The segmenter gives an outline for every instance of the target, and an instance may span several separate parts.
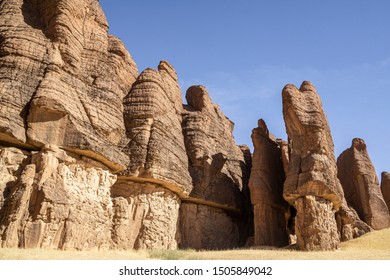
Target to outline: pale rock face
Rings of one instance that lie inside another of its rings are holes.
[[[178,195],[156,184],[125,180],[120,180],[112,187],[111,192],[113,199],[113,210],[114,214],[113,219],[112,237],[115,248],[124,249],[177,249],[178,230],[178,225],[180,201]]]
[[[116,38],[107,34],[108,27],[104,15],[97,0],[68,0],[54,1],[44,0],[26,1],[5,1],[0,6],[0,47],[1,51],[0,66],[0,93],[4,101],[0,105],[0,141],[33,148],[40,148],[47,144],[55,145],[78,154],[85,155],[104,163],[114,171],[124,169],[128,162],[127,156],[117,147],[125,134],[122,100],[134,81],[138,73],[137,67],[122,43]]]
[[[337,161],[339,179],[343,187],[347,203],[354,208],[361,219],[374,229],[376,230],[390,227],[390,217],[388,208],[384,200],[380,189],[378,180],[375,169],[370,159],[365,142],[362,139],[356,138],[352,140],[352,146],[343,152],[339,157]]]
[[[111,230],[112,204],[110,194],[110,188],[116,180],[116,176],[112,174],[102,165],[89,159],[70,154],[54,146],[47,146],[40,152],[31,155],[31,164],[23,163],[20,167],[23,171],[18,179],[18,183],[13,186],[5,201],[0,213],[0,233],[3,247],[70,249],[82,250],[87,249],[108,249],[111,244]]]
[[[272,135],[270,135],[265,122],[261,119],[258,124],[257,128],[253,129],[252,134],[252,139],[254,146],[254,153],[253,153],[251,174],[249,184],[251,199],[254,209],[254,246],[273,246],[282,247],[289,244],[287,229],[287,221],[289,214],[289,205],[283,198],[283,191],[284,175],[281,148]]]
[[[16,148],[0,148],[0,211],[4,202],[7,198],[11,189],[17,182],[21,174],[25,162],[29,162],[29,153],[28,153]]]
[[[236,248],[240,246],[242,242],[240,235],[239,222],[230,216],[223,210],[206,205],[183,202],[180,209],[180,230],[181,234],[180,243],[180,248],[207,249],[212,250],[219,249],[217,250]]]
[[[188,160],[185,148],[181,124],[181,113],[182,109],[181,92],[179,87],[176,73],[171,65],[165,61],[161,61],[158,67],[158,70],[150,69],[143,71],[124,100],[124,118],[129,140],[124,152],[130,156],[130,163],[127,169],[122,175],[126,176],[155,180],[178,193],[187,196],[191,190],[191,179],[188,169]]]
[[[298,198],[295,202],[295,206],[297,211],[297,215],[295,221],[295,232],[297,236],[297,244],[299,249],[308,251],[321,250],[333,250],[338,247],[340,240],[334,213],[334,209],[333,203],[325,199],[309,195]]]
[[[286,85],[282,92],[283,102],[283,112],[288,136],[291,142],[291,154],[284,186],[284,198],[298,210],[295,225],[297,236],[297,244],[300,249],[308,250],[335,249],[339,241],[338,235],[333,233],[336,228],[335,213],[342,205],[343,191],[337,176],[337,169],[333,143],[328,122],[319,97],[313,85],[309,82],[303,82],[299,91],[294,85]],[[327,240],[320,243],[320,239]],[[307,229],[303,230],[304,225]]]
[[[381,189],[383,197],[389,210],[390,210],[390,173],[386,172],[382,172],[381,177]]]

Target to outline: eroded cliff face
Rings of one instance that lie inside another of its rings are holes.
[[[55,145],[72,152],[90,157],[102,162],[114,171],[123,170],[128,163],[128,157],[117,147],[125,133],[122,100],[127,93],[138,74],[137,67],[121,41],[107,33],[108,24],[97,0],[68,0],[56,1],[40,0],[30,1],[15,0],[2,2],[0,6],[0,42],[1,46],[0,61],[0,87],[2,99],[0,106],[0,141],[31,149],[38,149],[47,144]]]
[[[295,231],[297,235],[297,243],[299,248],[305,250],[329,250],[337,248],[340,241],[335,218],[335,213],[342,205],[343,191],[337,177],[337,169],[333,143],[328,122],[319,97],[313,85],[309,82],[303,82],[299,90],[294,85],[287,85],[283,90],[283,112],[288,136],[291,141],[291,155],[284,187],[284,198],[297,209],[297,215],[295,221]]]
[[[105,166],[90,159],[67,152],[55,146],[46,146],[40,151],[31,153],[14,148],[1,148],[2,160],[8,156],[8,168],[12,166],[7,180],[2,182],[4,201],[0,211],[0,235],[3,247],[70,249],[82,250],[87,249],[108,249],[111,244],[111,229],[112,203],[110,193],[110,188],[116,180],[116,175],[112,174]]]
[[[282,156],[282,148],[273,135],[269,133],[268,129],[264,121],[261,118],[258,122],[258,127],[252,130],[252,139],[254,146],[254,150],[251,173],[249,184],[251,196],[251,201],[254,208],[254,246],[272,246],[281,247],[289,245],[289,234],[287,226],[290,214],[289,209],[289,204],[283,199],[283,185],[285,178]]]
[[[382,172],[381,175],[381,191],[384,199],[389,210],[390,210],[390,173],[386,172]]]
[[[390,217],[388,208],[383,198],[376,173],[375,169],[370,159],[365,142],[360,138],[353,139],[351,147],[343,152],[339,157],[337,161],[337,165],[339,171],[338,175],[344,190],[346,201],[354,208],[361,219],[374,229],[381,229],[390,227]]]
[[[193,187],[188,197],[184,198],[185,206],[181,208],[181,238],[182,246],[186,247],[222,249],[237,247],[244,244],[247,234],[245,230],[246,214],[245,210],[248,206],[244,196],[248,190],[248,182],[250,170],[249,160],[245,158],[246,150],[235,143],[232,133],[234,125],[221,111],[217,105],[213,104],[205,87],[201,86],[192,86],[187,90],[186,95],[188,105],[184,106],[183,117],[183,131],[186,149],[189,160],[189,169],[192,180]],[[208,232],[208,237],[199,237],[194,232],[200,233],[204,231]]]
[[[204,86],[191,86],[186,93],[187,105],[183,105],[176,70],[166,61],[161,61],[156,69],[147,68],[138,76],[137,66],[120,40],[107,33],[108,24],[97,0],[9,0],[0,3],[0,247],[47,248],[70,250],[142,249],[173,249],[177,248],[216,249],[238,248],[254,235],[253,245],[284,246],[289,244],[288,233],[296,233],[298,248],[305,250],[328,250],[337,248],[339,241],[354,238],[372,230],[362,219],[375,228],[388,227],[384,204],[374,186],[373,167],[365,150],[354,148],[351,165],[356,166],[357,182],[351,180],[352,188],[369,190],[367,195],[375,201],[361,199],[355,202],[346,190],[346,200],[338,179],[330,129],[318,95],[313,85],[305,81],[299,90],[290,84],[283,89],[283,110],[289,142],[276,139],[268,132],[266,124],[261,120],[253,131],[252,138],[255,149],[252,156],[248,147],[236,145],[232,132],[234,125],[212,101]],[[382,190],[386,199],[387,177],[382,178]],[[352,174],[342,171],[341,178]]]
[[[120,40],[108,34],[108,25],[98,2],[94,0],[65,0],[59,1],[37,0],[27,1],[1,1],[0,8],[0,140],[2,144],[0,160],[1,186],[0,233],[3,247],[75,249],[107,249],[112,245],[111,228],[113,213],[111,187],[118,177],[113,173],[127,168],[129,157],[121,151],[120,144],[125,135],[122,101],[138,74],[137,66]]]

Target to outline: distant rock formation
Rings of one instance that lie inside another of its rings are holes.
[[[386,172],[382,172],[381,175],[381,189],[383,197],[389,210],[390,210],[390,173]]]
[[[281,149],[273,135],[269,133],[268,129],[264,121],[261,118],[258,122],[258,127],[252,130],[252,139],[254,146],[251,174],[249,184],[251,196],[251,200],[254,208],[254,246],[272,246],[281,247],[289,245],[289,239],[287,229],[287,224],[289,216],[289,205],[283,198],[283,192],[284,174]]]
[[[339,156],[337,161],[338,171],[338,176],[343,187],[347,203],[354,208],[361,219],[374,229],[381,229],[390,227],[390,217],[388,207],[387,207],[380,190],[379,183],[375,169],[369,157],[365,143],[362,139],[356,138],[352,140],[352,146],[346,150]]]
[[[298,211],[295,220],[295,232],[297,236],[297,246],[303,250],[329,250],[337,248],[340,241],[335,218],[335,213],[340,207],[342,203],[343,193],[341,186],[337,178],[337,169],[332,138],[326,116],[323,110],[321,101],[313,85],[305,80],[299,90],[293,85],[285,86],[282,93],[283,101],[283,114],[286,125],[287,134],[291,142],[291,155],[284,187],[284,198]]]

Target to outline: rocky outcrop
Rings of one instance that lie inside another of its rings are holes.
[[[1,153],[14,156],[9,158],[8,163],[13,163],[11,170],[18,170],[18,174],[7,187],[7,192],[3,206],[0,211],[0,235],[2,247],[42,248],[61,249],[109,249],[111,242],[111,230],[112,204],[110,194],[110,188],[117,178],[103,165],[90,159],[69,153],[54,146],[46,146],[39,152],[29,153],[15,149],[2,149]]]
[[[252,139],[254,147],[251,174],[249,184],[251,199],[254,209],[254,246],[271,246],[282,247],[290,244],[289,243],[287,228],[287,224],[289,213],[289,205],[283,198],[283,190],[284,176],[281,147],[278,144],[272,134],[270,134],[264,121],[260,118],[257,128],[253,129],[252,134]]]
[[[329,250],[337,248],[339,241],[354,238],[372,230],[359,216],[375,229],[390,226],[388,209],[380,197],[378,181],[364,145],[359,140],[338,159],[347,199],[339,182],[329,126],[318,95],[310,82],[304,82],[299,90],[290,84],[283,89],[283,110],[289,142],[272,137],[262,119],[252,135],[255,150],[252,157],[248,147],[236,145],[233,135],[233,124],[212,101],[204,86],[191,86],[186,93],[187,105],[183,105],[177,74],[168,61],[161,61],[157,69],[147,69],[138,76],[137,66],[120,40],[107,34],[108,26],[98,0],[9,0],[0,3],[0,247],[39,248],[70,250],[145,249],[170,249],[183,248],[206,249],[229,249],[252,243],[257,246],[283,246],[288,244],[288,233],[296,234],[298,248],[305,250]],[[382,179],[382,191],[387,198],[390,179],[385,172]]]
[[[336,211],[336,218],[340,239],[342,241],[347,241],[352,239],[357,238],[369,232],[373,231],[373,229],[360,219],[357,213],[352,207],[348,205],[344,197],[343,200],[342,205],[337,213]]]
[[[388,208],[390,211],[390,173],[386,172],[382,172],[381,175],[381,189],[383,197]]]
[[[352,142],[352,146],[343,152],[339,157],[337,161],[338,171],[338,176],[343,187],[347,203],[354,208],[361,219],[374,229],[381,229],[390,227],[390,218],[389,211],[384,200],[380,189],[378,180],[375,169],[369,157],[365,143],[362,139],[356,138]]]
[[[192,189],[191,178],[189,172],[188,161],[182,131],[182,98],[177,76],[175,71],[171,65],[165,61],[161,61],[158,67],[158,71],[150,68],[143,71],[134,84],[131,90],[124,100],[124,118],[129,142],[124,151],[130,158],[130,163],[127,169],[123,174],[124,176],[140,178],[151,181],[156,181],[163,184],[184,196],[188,196]]]
[[[303,250],[328,250],[337,248],[339,241],[335,213],[340,207],[342,203],[343,193],[342,188],[337,177],[337,169],[332,138],[328,122],[319,97],[313,85],[305,80],[299,90],[293,85],[285,86],[282,93],[283,101],[283,112],[287,133],[291,143],[291,155],[284,187],[284,197],[297,211],[295,222],[295,232],[297,236],[297,246]]]
[[[246,191],[249,175],[248,158],[246,148],[237,146],[232,134],[234,124],[222,113],[217,105],[213,104],[205,87],[201,86],[192,86],[187,90],[186,95],[188,105],[184,106],[183,119],[183,132],[189,161],[189,165],[193,188],[188,198],[185,198],[186,206],[181,208],[181,216],[183,220],[188,220],[187,216],[194,217],[201,215],[205,220],[198,224],[185,223],[181,228],[182,244],[187,247],[189,240],[195,240],[192,236],[194,231],[201,232],[205,227],[211,229],[216,217],[221,217],[227,227],[232,229],[231,233],[236,232],[233,220],[227,221],[228,214],[232,212],[239,215],[244,215],[243,195]],[[239,246],[239,236],[231,236],[222,247],[230,248]],[[216,227],[211,230],[218,236],[226,236],[226,230],[221,227]],[[190,206],[190,203],[203,204],[213,207],[201,207],[197,205]],[[197,239],[195,247],[199,248],[201,239]],[[228,212],[221,214],[220,208]],[[204,246],[211,247],[210,242]],[[202,213],[196,210],[202,209]],[[207,217],[204,213],[210,213]]]
[[[113,248],[126,249],[153,249],[157,248],[164,249],[177,249],[179,234],[178,229],[180,200],[178,195],[163,187],[158,184],[125,180],[119,180],[111,189],[111,194],[113,198],[113,218],[112,237],[114,244]]]
[[[0,141],[31,149],[41,149],[45,144],[55,145],[77,154],[84,155],[102,162],[114,171],[123,170],[128,162],[128,157],[117,147],[125,133],[122,100],[136,78],[138,70],[133,60],[121,42],[116,38],[107,34],[108,26],[104,15],[97,0],[82,0],[54,1],[42,0],[26,1],[16,0],[3,2],[0,6],[0,92],[2,99],[0,106]]]
[[[228,208],[238,210],[242,210],[241,192],[245,187],[245,178],[248,178],[249,171],[247,168],[243,152],[235,142],[232,134],[234,125],[221,111],[217,105],[213,104],[204,86],[191,86],[186,93],[186,97],[188,104],[184,107],[183,118],[183,131],[187,153],[189,158],[189,162],[190,172],[194,186],[190,194],[190,198],[214,204],[224,205]]]
[[[194,231],[203,231],[215,222],[215,217],[220,217],[234,229],[238,228],[237,223],[229,216],[229,212],[242,213],[242,192],[249,176],[246,172],[246,165],[243,152],[235,143],[232,134],[233,125],[211,101],[203,87],[191,87],[187,92],[188,105],[183,109],[180,89],[176,72],[168,62],[161,61],[157,70],[147,69],[139,76],[124,101],[124,117],[129,141],[124,151],[130,158],[128,169],[121,173],[120,180],[113,188],[114,204],[118,201],[118,216],[115,220],[114,234],[119,247],[131,247],[134,242],[136,248],[176,248],[178,240],[181,246],[200,249],[212,246],[209,241],[192,237]],[[220,243],[215,243],[214,248],[230,248],[239,246],[239,231],[232,231],[235,235],[228,238],[221,233],[223,229],[214,227],[210,233],[209,240],[219,239]],[[140,197],[144,199],[142,203],[153,213],[153,223],[148,222],[148,218],[142,217],[135,221],[128,221],[133,216],[132,211],[142,211],[134,208]],[[170,203],[155,203],[157,190],[164,191],[164,199],[169,199]],[[196,215],[201,215],[204,220],[200,222],[186,223],[193,218],[199,220]],[[180,216],[178,212],[180,201],[185,201],[186,205],[180,208]],[[180,222],[180,233],[176,231],[178,215]],[[135,237],[128,238],[130,230]],[[202,212],[193,209],[208,209]],[[150,236],[143,240],[140,236]]]
[[[192,203],[187,201],[181,204],[180,213],[180,248],[190,248],[200,250],[200,249],[217,250],[236,248],[242,246],[243,240],[240,227],[240,220],[233,217],[227,212],[222,209],[202,204]]]

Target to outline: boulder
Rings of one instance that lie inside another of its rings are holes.
[[[360,138],[353,139],[351,147],[344,151],[337,159],[338,172],[338,176],[343,187],[347,203],[354,208],[361,219],[374,229],[376,230],[390,227],[390,217],[388,208],[383,198],[376,173],[375,169],[370,159],[365,142]]]

